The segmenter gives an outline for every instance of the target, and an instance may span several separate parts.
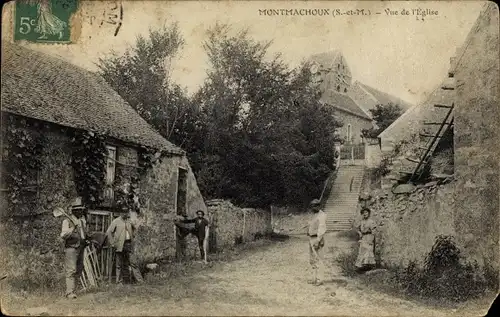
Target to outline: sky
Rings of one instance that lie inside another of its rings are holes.
[[[446,76],[449,66],[449,60],[464,41],[479,13],[484,1],[441,1],[437,2],[397,1],[191,1],[123,1],[123,22],[118,34],[114,36],[115,26],[106,23],[100,28],[96,22],[104,14],[108,14],[113,6],[112,2],[88,1],[80,3],[80,9],[74,24],[81,25],[78,42],[74,44],[28,44],[33,48],[58,56],[87,69],[95,71],[97,59],[113,50],[119,53],[124,51],[127,46],[133,44],[138,34],[147,34],[149,29],[176,22],[186,42],[178,57],[172,61],[172,78],[191,94],[202,84],[209,66],[202,46],[206,36],[206,30],[218,22],[231,24],[235,29],[249,28],[251,37],[260,41],[274,41],[270,48],[271,53],[281,53],[284,60],[293,67],[314,54],[340,49],[349,65],[354,79],[413,103],[421,102]],[[323,9],[329,11],[330,15],[320,16],[264,15],[258,11],[271,9]],[[342,12],[359,9],[370,10],[370,16],[332,16],[336,9]],[[421,20],[414,9],[437,11],[437,15],[426,16]],[[387,15],[386,8],[399,15]],[[400,15],[403,9],[408,10],[409,15]],[[4,17],[10,14],[4,6]],[[6,36],[8,30],[1,35]]]

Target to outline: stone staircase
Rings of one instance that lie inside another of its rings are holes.
[[[341,163],[336,178],[329,196],[326,202],[324,210],[327,215],[327,231],[347,231],[351,229],[353,221],[355,218],[358,211],[358,201],[364,175],[365,168],[364,164],[347,165]]]

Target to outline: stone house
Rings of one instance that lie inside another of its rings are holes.
[[[314,79],[319,83],[319,88],[322,93],[321,101],[335,108],[338,119],[345,125],[338,131],[340,136],[344,140],[346,144],[359,144],[363,142],[361,131],[373,127],[372,120],[369,114],[358,105],[348,94],[352,81],[352,77],[350,69],[342,53],[338,51],[333,51],[314,55],[309,58],[310,69]]]
[[[427,129],[423,122],[427,120],[436,120],[432,107],[433,103],[454,104],[454,120],[451,138],[449,142],[453,165],[453,174],[445,180],[431,175],[426,183],[414,185],[404,184],[408,189],[399,194],[394,194],[394,188],[373,191],[370,204],[375,217],[379,220],[381,237],[378,241],[382,260],[389,265],[405,265],[414,259],[422,263],[438,235],[453,235],[462,255],[469,261],[477,261],[487,277],[498,288],[498,278],[500,253],[498,248],[499,238],[499,182],[498,123],[500,112],[498,101],[500,66],[498,56],[499,22],[498,7],[489,1],[484,7],[464,42],[450,61],[449,76],[428,98],[426,103],[413,107],[379,136],[397,141],[407,141],[403,152],[412,151],[420,144],[410,139],[413,134]],[[430,167],[435,163],[431,159]]]
[[[88,222],[92,231],[104,231],[116,215],[114,205],[118,188],[127,183],[136,183],[141,204],[137,242],[138,258],[143,261],[172,258],[184,252],[186,245],[176,239],[176,230],[172,220],[177,215],[186,213],[191,216],[199,209],[206,211],[205,204],[184,151],[166,140],[132,109],[100,76],[57,58],[14,44],[2,42],[2,81],[1,86],[2,108],[2,178],[1,204],[2,216],[1,230],[4,259],[2,265],[11,275],[37,278],[41,275],[47,276],[46,284],[50,284],[54,276],[62,277],[62,247],[58,242],[61,220],[52,217],[52,210],[57,207],[67,207],[72,199],[82,195],[81,183],[90,181],[87,174],[78,176],[73,163],[90,149],[88,145],[95,136],[100,136],[99,148],[105,155],[101,165],[91,167],[104,172],[96,178],[104,176],[104,186],[99,194],[102,199],[99,203],[95,202],[89,211]],[[13,191],[13,179],[14,171],[23,172],[22,179],[15,184],[17,189]],[[13,169],[12,157],[22,157],[22,161]],[[88,138],[78,142],[76,135],[84,135]],[[26,154],[28,148],[35,152]],[[29,255],[30,261],[22,261]],[[92,184],[84,188],[92,189]]]

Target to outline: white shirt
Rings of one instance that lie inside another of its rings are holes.
[[[64,237],[72,233],[74,229],[76,224],[77,229],[80,233],[81,239],[85,239],[84,227],[86,226],[85,220],[82,218],[79,219],[72,215],[71,216],[71,220],[69,219],[64,219],[62,224],[61,237]]]
[[[313,218],[309,224],[309,228],[308,233],[310,236],[313,235],[321,236],[325,234],[327,230],[326,225],[326,214],[321,210],[315,214]]]

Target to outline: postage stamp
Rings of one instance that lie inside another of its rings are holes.
[[[79,0],[16,0],[14,23],[14,40],[26,40],[32,42],[36,42],[71,43],[71,29],[70,20],[72,15],[77,11]]]

